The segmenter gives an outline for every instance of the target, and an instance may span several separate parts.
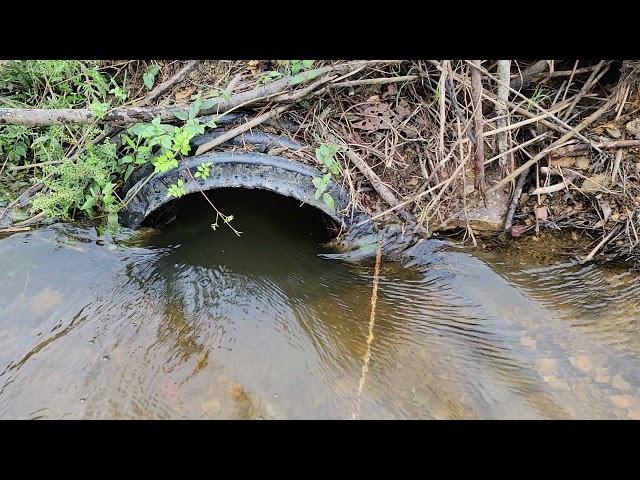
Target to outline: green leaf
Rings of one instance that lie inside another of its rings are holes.
[[[144,83],[148,90],[152,89],[155,82],[155,78],[157,74],[158,74],[160,70],[158,66],[154,64],[150,66],[146,73],[143,75],[143,79]]]
[[[328,193],[324,193],[322,196],[324,202],[331,210],[335,210],[335,203],[333,197]]]
[[[189,118],[189,113],[184,111],[175,111],[174,113],[175,117],[182,121],[187,121]]]
[[[80,209],[83,210],[90,210],[95,204],[95,198],[92,196],[87,195],[84,203],[81,207]]]
[[[135,168],[134,165],[129,165],[126,171],[124,177],[124,179],[126,182],[133,172]]]
[[[105,103],[99,102],[93,102],[90,104],[90,108],[98,119],[104,118],[110,108],[110,102]]]
[[[302,64],[305,69],[307,69],[311,67],[313,65],[314,61],[315,60],[302,60]]]
[[[319,191],[322,187],[322,179],[319,177],[315,177],[312,181],[313,184]]]
[[[117,213],[109,213],[107,218],[108,220],[108,225],[112,227],[118,226],[119,225],[118,221],[118,217]]]
[[[133,149],[135,149],[136,146],[132,139],[127,135],[123,135],[123,138],[127,145]]]
[[[141,136],[142,132],[146,129],[146,125],[142,123],[139,123],[134,125],[127,131],[136,136]],[[132,148],[134,148],[133,144],[132,146],[131,144]]]
[[[218,102],[216,99],[210,98],[212,99],[207,99],[203,101],[201,106],[201,110],[207,110],[215,106]]]
[[[340,172],[340,168],[338,162],[334,161],[333,162],[331,166],[331,170],[334,175],[338,175]]]
[[[113,190],[113,183],[109,181],[104,186],[102,192],[103,196],[106,196],[110,194]]]
[[[296,85],[307,81],[316,78],[321,75],[322,71],[320,69],[311,70],[306,72],[301,73],[290,78],[290,85]]]

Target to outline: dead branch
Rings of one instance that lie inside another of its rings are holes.
[[[516,187],[509,205],[505,221],[504,228],[504,232],[509,232],[512,226],[513,218],[522,193],[522,191],[528,177],[530,169],[526,169],[520,176],[516,185]]]
[[[548,70],[548,62],[545,60],[539,60],[525,69],[521,74],[514,77],[511,81],[511,87],[517,90],[527,86],[531,83],[544,77],[544,73]]]
[[[230,130],[210,141],[202,145],[196,150],[195,155],[200,155],[204,153],[253,128],[267,120],[276,116],[285,111],[291,105],[282,105],[282,106],[272,109],[262,115],[255,117],[251,120]]]
[[[483,195],[486,188],[485,182],[484,159],[483,121],[482,108],[482,79],[480,69],[481,60],[474,60],[473,62],[478,68],[472,69],[471,73],[472,91],[474,118],[475,145],[474,154],[474,187]]]
[[[497,129],[504,128],[509,124],[508,111],[506,104],[509,96],[510,68],[510,60],[498,60],[498,77],[502,83],[498,85],[497,94],[497,98],[500,103],[495,105],[495,112],[498,118],[496,122]],[[499,133],[497,138],[498,142],[498,152],[500,153],[499,164],[503,169],[506,165],[506,156],[505,152],[509,149],[508,142],[508,132],[504,131]]]
[[[408,75],[406,76],[389,77],[366,79],[356,80],[334,83],[330,85],[331,88],[350,87],[354,86],[371,85],[381,85],[394,83],[398,83],[408,81],[412,81],[421,78],[417,75]]]
[[[588,255],[579,261],[580,264],[583,264],[593,259],[593,258],[597,253],[611,238],[620,228],[616,225],[609,234],[602,239],[592,250]]]
[[[593,145],[601,149],[605,150],[626,148],[633,147],[640,147],[640,140],[619,140],[614,141],[594,143],[590,145],[582,144],[575,144],[559,148],[553,151],[550,156],[553,158],[557,158],[573,156],[578,156],[583,154],[589,152]]]

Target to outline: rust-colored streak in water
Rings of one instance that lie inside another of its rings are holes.
[[[381,258],[381,250],[382,242],[380,241],[377,248],[372,290],[371,303],[371,307],[369,323],[369,329],[367,339],[367,348],[363,360],[362,371],[358,386],[355,410],[352,415],[352,419],[356,419],[360,412],[361,400],[361,396],[366,380],[369,368],[369,364],[371,357],[371,346],[374,338],[375,314],[378,292],[379,277]]]

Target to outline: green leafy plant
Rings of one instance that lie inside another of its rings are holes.
[[[82,61],[27,60],[5,62],[0,69],[0,95],[2,102],[12,107],[39,108],[91,108],[102,118],[114,102],[118,103],[126,93],[116,80],[103,72],[100,62]],[[0,182],[0,188],[10,195],[22,190],[32,184],[42,169],[38,167],[30,168],[31,164],[58,162],[65,161],[66,153],[78,149],[78,144],[90,142],[100,131],[93,125],[56,125],[47,127],[8,125],[0,128],[0,157],[10,166],[27,167],[19,170],[4,169]]]
[[[18,164],[22,159],[26,158],[28,149],[32,140],[31,140],[29,127],[20,125],[11,125],[3,127],[0,137],[0,157],[7,158],[7,161],[13,164]]]
[[[265,72],[257,79],[256,83],[262,85],[264,85],[270,82],[276,78],[282,77],[284,75],[283,74],[277,71],[269,71]]]
[[[92,141],[102,130],[95,125],[55,125],[47,128],[13,125],[0,128],[0,153],[8,163],[30,167],[0,177],[0,189],[4,198],[6,184],[19,191],[31,185],[34,178],[45,186],[33,199],[31,213],[43,212],[46,216],[71,219],[80,214],[90,217],[106,218],[108,226],[117,226],[117,213],[124,205],[117,192],[130,177],[136,168],[149,163],[154,167],[153,176],[178,168],[180,159],[190,153],[192,138],[210,128],[215,128],[215,121],[203,122],[197,118],[203,111],[211,110],[229,92],[213,90],[205,100],[196,95],[190,108],[175,115],[184,122],[181,126],[163,124],[160,119],[134,125],[121,136],[122,149],[117,153],[115,144],[108,141],[93,146]],[[103,118],[113,106],[125,103],[129,95],[126,89],[126,69],[122,82],[108,76],[103,71],[112,71],[117,76],[123,69],[114,69],[107,63],[81,61],[9,61],[0,68],[0,94],[3,102],[12,107],[53,108],[89,108],[99,119]],[[168,196],[178,198],[186,194],[186,178],[181,178],[168,188]],[[151,65],[143,77],[146,88],[152,89],[160,70],[158,65]],[[199,165],[195,177],[202,179],[209,178],[211,163]],[[220,219],[239,235],[230,224],[234,216],[222,214],[212,205],[216,213],[215,226]],[[28,162],[37,163],[32,170]]]
[[[98,208],[108,215],[116,214],[120,203],[115,196],[113,179],[114,173],[118,170],[115,145],[108,143],[97,145],[89,145],[83,155],[58,165],[44,167],[46,175],[43,182],[48,192],[36,196],[31,207],[31,212],[42,211],[49,217],[61,217],[67,219],[72,217],[75,210],[81,211],[90,216],[94,216],[94,209]]]
[[[99,120],[105,117],[111,106],[109,102],[95,102],[91,103],[90,108]]]
[[[117,84],[108,92],[114,95],[120,102],[125,102],[128,96],[126,92],[124,92]]]
[[[197,172],[193,175],[197,178],[201,178],[199,179],[206,180],[210,175],[210,168],[212,164],[211,162],[208,162],[198,165],[197,170]]]
[[[179,198],[185,195],[186,195],[185,183],[183,179],[178,179],[176,183],[176,184],[171,185],[168,189],[168,194],[170,197]]]
[[[295,75],[304,70],[311,68],[314,62],[313,60],[281,60],[277,62],[287,75]]]
[[[143,79],[144,83],[148,90],[152,89],[154,85],[156,77],[160,71],[160,69],[157,64],[152,64],[143,75]]]
[[[289,82],[291,86],[295,85],[300,84],[306,81],[316,78],[322,74],[322,69],[316,69],[312,70],[300,73],[291,77]]]
[[[336,145],[328,143],[321,143],[319,147],[315,149],[316,160],[321,166],[323,175],[312,180],[314,186],[316,187],[315,198],[319,200],[322,196],[323,201],[331,210],[335,210],[335,202],[333,198],[327,190],[330,183],[332,174],[337,176],[340,172],[340,166],[335,157],[339,149]]]
[[[157,174],[166,172],[178,167],[178,161],[175,157],[173,151],[165,151],[162,155],[156,156],[152,162],[155,168],[153,172]]]

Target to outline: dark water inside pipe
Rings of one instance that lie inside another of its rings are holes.
[[[144,229],[136,233],[111,236],[89,226],[57,225],[0,239],[0,418],[351,418],[368,334],[373,267],[372,259],[357,264],[324,257],[331,234],[324,216],[266,191],[214,191],[211,198],[242,233],[240,238],[222,224],[215,232],[210,228],[216,216],[198,196],[186,199],[174,213],[168,210],[163,229]],[[408,265],[382,260],[369,372],[361,399],[360,418],[437,419],[517,418],[640,418],[640,277],[629,268],[592,264],[581,266],[570,257],[561,256],[539,261],[534,256],[479,252],[424,241]]]

